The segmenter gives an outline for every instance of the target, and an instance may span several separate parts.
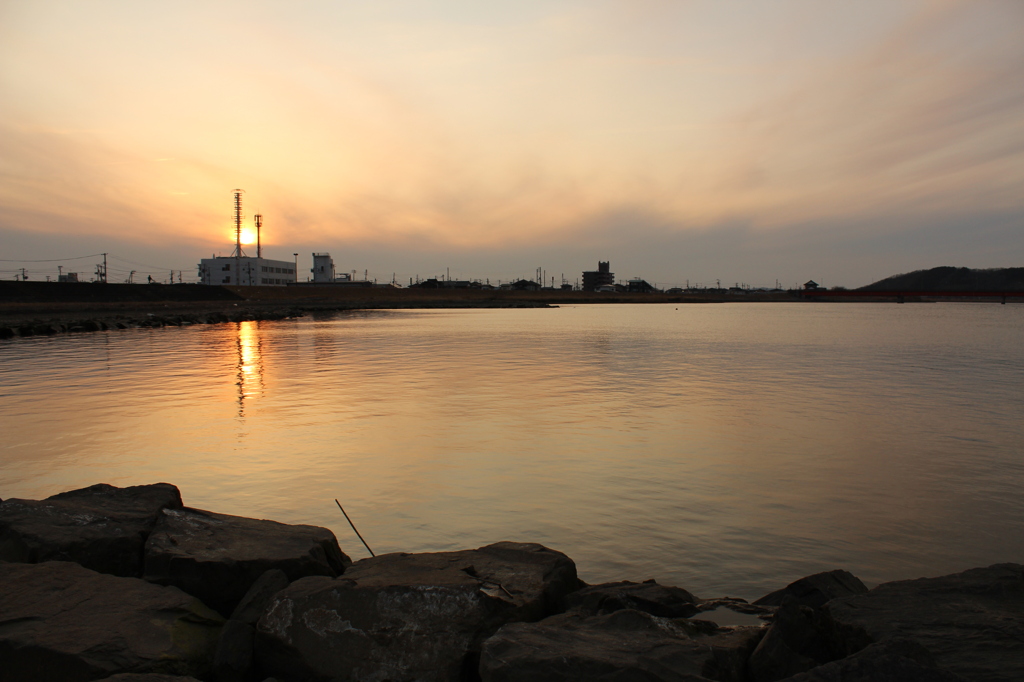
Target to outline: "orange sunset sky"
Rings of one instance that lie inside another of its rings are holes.
[[[265,255],[309,264],[311,251],[331,251],[339,271],[356,270],[384,279],[434,276],[503,279],[533,275],[536,266],[572,281],[602,258],[621,277],[639,276],[659,284],[704,283],[792,284],[812,278],[827,285],[859,286],[891,274],[940,265],[1024,266],[1024,4],[1018,0],[932,0],[561,1],[195,2],[0,0],[0,277],[11,278],[18,260],[55,259],[105,251],[194,277],[199,258],[231,251],[231,189],[245,188],[246,214],[263,213]],[[32,264],[37,279],[57,268],[55,264]],[[90,272],[92,260],[68,262]]]

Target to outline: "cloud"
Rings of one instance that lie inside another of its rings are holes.
[[[235,24],[221,28],[234,9],[186,5],[154,14],[141,5],[115,17],[110,8],[66,13],[45,1],[17,13],[18,30],[0,53],[0,227],[21,233],[82,234],[199,254],[230,247],[230,188],[245,187],[247,213],[263,212],[268,244],[288,251],[340,244],[350,253],[393,258],[414,271],[416,257],[440,264],[456,255],[501,270],[500,255],[530,263],[558,253],[576,270],[611,251],[639,275],[645,258],[670,279],[693,244],[707,273],[745,265],[760,273],[755,251],[779,268],[802,268],[831,248],[857,259],[895,247],[917,256],[899,234],[934,234],[934,243],[963,244],[951,236],[1022,213],[1024,169],[1024,49],[1016,33],[1022,12],[1014,2],[866,2],[843,7],[804,3],[710,3],[537,3],[501,9],[446,3],[361,7],[314,3],[296,9],[257,3]]]

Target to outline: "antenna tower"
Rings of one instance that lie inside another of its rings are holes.
[[[242,196],[245,190],[239,189],[232,190],[234,198],[234,217],[236,244],[232,257],[237,258],[241,258],[246,257],[242,249],[241,240],[243,214],[242,213]]]
[[[257,258],[262,258],[262,252],[261,245],[260,234],[262,223],[262,215],[258,213],[254,216],[257,238]]]

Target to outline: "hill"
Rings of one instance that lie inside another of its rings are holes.
[[[1013,268],[979,269],[961,268],[945,266],[903,274],[894,275],[858,289],[856,291],[932,291],[936,292],[949,291],[974,292],[985,291],[1024,291],[1024,267]]]

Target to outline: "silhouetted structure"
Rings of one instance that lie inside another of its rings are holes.
[[[511,284],[511,289],[522,291],[536,291],[542,288],[541,284],[537,282],[523,279],[521,279]]]
[[[294,262],[266,259],[262,257],[262,249],[258,239],[257,254],[256,258],[247,256],[242,248],[242,224],[244,219],[242,201],[243,190],[236,188],[233,192],[233,205],[235,244],[234,249],[229,257],[213,256],[209,259],[202,259],[198,267],[198,275],[201,283],[207,285],[280,286],[294,283],[298,279]],[[262,215],[257,215],[255,219],[258,235],[262,224]],[[105,282],[106,265],[103,269]]]
[[[598,271],[585,271],[582,273],[583,277],[583,290],[588,291],[596,291],[602,286],[610,286],[614,285],[614,273],[610,272],[610,262],[603,262],[599,261]]]
[[[654,287],[643,279],[639,278],[634,278],[629,280],[628,285],[628,293],[649,293],[654,291]]]
[[[483,287],[482,283],[478,281],[462,280],[454,280],[430,278],[414,284],[410,284],[410,288],[438,289],[469,288],[474,288],[478,289]]]

